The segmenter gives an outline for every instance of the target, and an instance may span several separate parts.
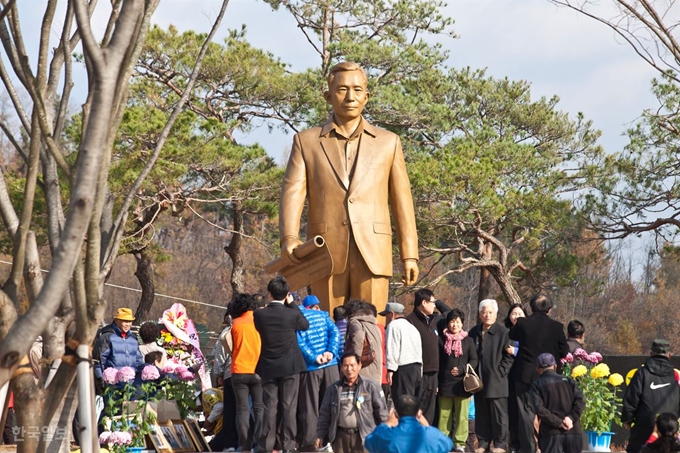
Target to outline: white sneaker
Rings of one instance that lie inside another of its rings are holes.
[[[320,452],[324,452],[333,453],[332,445],[329,443],[328,444],[321,448],[316,451]]]

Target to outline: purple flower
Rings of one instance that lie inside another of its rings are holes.
[[[101,445],[110,443],[109,442],[109,440],[112,433],[109,431],[104,431],[100,434],[99,439],[100,446]]]
[[[602,361],[603,357],[602,356],[599,352],[593,352],[590,354],[589,355],[593,357],[595,361],[594,363],[598,363]]]
[[[579,348],[575,350],[573,354],[573,357],[580,360],[586,360],[586,358],[588,355],[586,351],[583,349]]]
[[[173,372],[177,375],[179,376],[189,371],[187,367],[183,365],[177,365],[179,366],[175,367]]]
[[[146,381],[159,379],[160,375],[159,371],[157,367],[153,365],[146,365],[143,370],[141,375],[142,379],[142,380]]]
[[[162,370],[163,373],[165,374],[169,374],[174,372],[174,368],[172,366],[166,365]]]
[[[598,361],[597,357],[592,354],[588,354],[585,358],[585,362],[586,361],[590,363],[597,364],[598,362]]]
[[[564,360],[566,360],[567,363],[573,363],[574,357],[571,353],[567,353],[567,354]]]
[[[133,381],[135,378],[135,371],[132,367],[126,366],[121,368],[118,372],[117,377],[117,382],[123,382],[125,383]]]
[[[110,367],[106,369],[105,369],[102,374],[102,378],[105,383],[109,385],[114,385],[118,382],[117,377],[118,371],[116,368]]]
[[[115,431],[111,433],[107,443],[118,445],[130,445],[132,442],[132,436],[130,432]]]
[[[195,376],[192,372],[187,370],[186,372],[177,375],[182,380],[186,381],[190,381],[194,380]]]

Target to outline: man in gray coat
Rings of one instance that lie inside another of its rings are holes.
[[[479,314],[481,322],[470,330],[469,335],[475,343],[479,360],[477,371],[483,382],[484,389],[475,395],[476,419],[476,432],[478,439],[478,447],[474,453],[484,453],[488,451],[495,453],[505,453],[508,448],[509,436],[508,403],[508,373],[513,362],[513,356],[507,353],[506,349],[509,344],[508,329],[501,324],[497,322],[498,306],[496,301],[492,299],[484,299],[479,306]]]
[[[365,438],[379,425],[387,420],[388,416],[383,393],[378,383],[368,379],[362,379],[359,373],[361,366],[361,358],[353,352],[347,352],[342,357],[342,378],[334,383],[327,389],[321,406],[316,435],[316,449],[320,448],[323,443],[327,441],[331,444],[334,453],[364,453],[363,443]]]

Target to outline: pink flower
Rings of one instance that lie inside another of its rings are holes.
[[[174,372],[176,374],[179,376],[189,371],[187,367],[183,365],[177,365],[179,366],[175,367]]]
[[[99,442],[101,445],[110,443],[109,442],[109,440],[112,433],[109,431],[104,431],[100,434],[99,438]]]
[[[162,370],[163,373],[165,374],[169,374],[174,372],[174,368],[172,366],[168,365],[166,365]]]
[[[117,377],[117,382],[123,382],[125,383],[133,381],[135,378],[135,371],[132,367],[126,366],[121,368],[118,372]]]
[[[585,361],[595,364],[599,363],[597,357],[592,354],[588,354],[585,358]]]
[[[568,352],[564,360],[566,360],[567,363],[573,363],[574,358],[572,354]]]
[[[108,439],[108,443],[116,445],[130,445],[132,442],[132,436],[130,432],[115,431],[111,433],[110,437]]]
[[[142,380],[146,381],[159,379],[160,375],[159,371],[157,367],[153,365],[146,365],[143,370],[141,375],[142,379]]]
[[[117,379],[118,370],[116,368],[110,367],[106,369],[105,369],[102,374],[102,378],[105,383],[109,385],[114,385],[118,382]]]
[[[178,374],[178,377],[182,380],[186,381],[190,381],[194,380],[195,376],[191,371],[186,371],[186,372]]]
[[[598,352],[591,352],[589,355],[593,357],[595,361],[595,362],[592,363],[597,363],[601,362],[603,358],[601,354]]]
[[[579,348],[575,350],[573,354],[573,357],[580,360],[586,360],[586,358],[588,355],[586,351],[583,349]]]

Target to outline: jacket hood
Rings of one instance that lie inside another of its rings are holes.
[[[653,356],[646,360],[645,366],[649,371],[651,373],[658,376],[668,376],[674,374],[674,369],[670,362],[670,360],[664,356]]]
[[[352,319],[354,319],[360,322],[367,322],[372,324],[376,324],[378,322],[377,321],[376,317],[371,314],[358,314],[352,317]]]

